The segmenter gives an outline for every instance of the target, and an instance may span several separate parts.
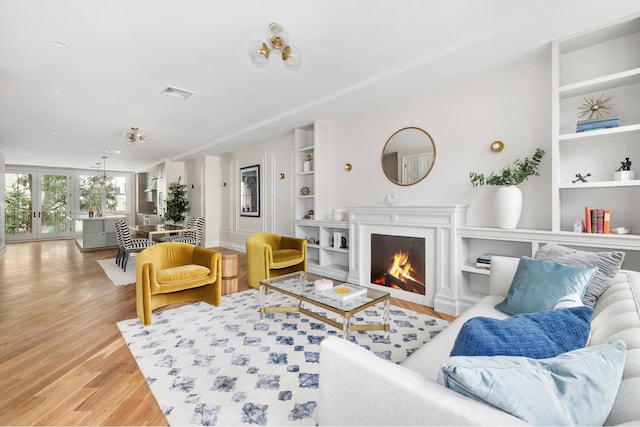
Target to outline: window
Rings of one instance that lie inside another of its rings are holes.
[[[106,176],[86,175],[82,174],[78,176],[79,184],[79,199],[80,211],[85,212],[89,211],[89,209],[100,210],[104,213],[126,212],[128,208],[127,204],[129,184],[127,176],[121,175]]]

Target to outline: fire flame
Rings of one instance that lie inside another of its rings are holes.
[[[393,256],[393,262],[391,266],[388,271],[389,274],[404,282],[408,279],[416,282],[420,282],[410,274],[413,270],[411,265],[409,262],[409,256],[408,252],[396,252]]]

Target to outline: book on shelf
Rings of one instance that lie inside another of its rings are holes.
[[[361,287],[357,287],[346,283],[341,285],[337,286],[323,292],[322,294],[332,299],[337,300],[342,302],[350,300],[359,296],[365,295],[368,289]]]
[[[496,254],[484,254],[477,257],[476,262],[476,268],[486,269],[490,269],[491,258]]]
[[[582,120],[577,122],[576,132],[582,132],[592,130],[611,128],[619,126],[619,116],[611,116],[613,117],[602,118],[587,120]]]
[[[611,213],[609,209],[593,208],[588,207],[590,206],[585,206],[585,233],[604,234],[610,234],[610,229]]]

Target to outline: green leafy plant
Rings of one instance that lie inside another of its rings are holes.
[[[170,183],[168,189],[168,196],[166,200],[166,207],[165,220],[172,220],[177,223],[183,222],[185,218],[185,214],[189,209],[189,202],[186,196],[187,190],[187,185],[181,183],[181,177],[179,177],[178,181]]]
[[[546,151],[537,148],[534,154],[531,158],[526,158],[522,161],[518,159],[511,164],[503,168],[499,174],[491,173],[487,176],[481,173],[471,172],[469,178],[473,186],[492,185],[517,185],[525,181],[531,176],[539,176],[538,167]]]

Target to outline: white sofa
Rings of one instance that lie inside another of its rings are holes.
[[[393,364],[356,345],[339,338],[331,337],[322,341],[320,358],[319,405],[319,425],[523,425],[524,421],[493,407],[472,400],[440,385],[436,382],[441,362],[448,357],[461,327],[467,319],[477,316],[504,318],[509,316],[493,307],[506,296],[518,265],[518,258],[493,257],[489,284],[490,294],[462,314],[443,331],[400,364]],[[620,270],[609,289],[599,298],[594,308],[589,345],[603,344],[620,339],[627,344],[627,355],[621,384],[612,410],[605,425],[640,425],[640,272]]]

